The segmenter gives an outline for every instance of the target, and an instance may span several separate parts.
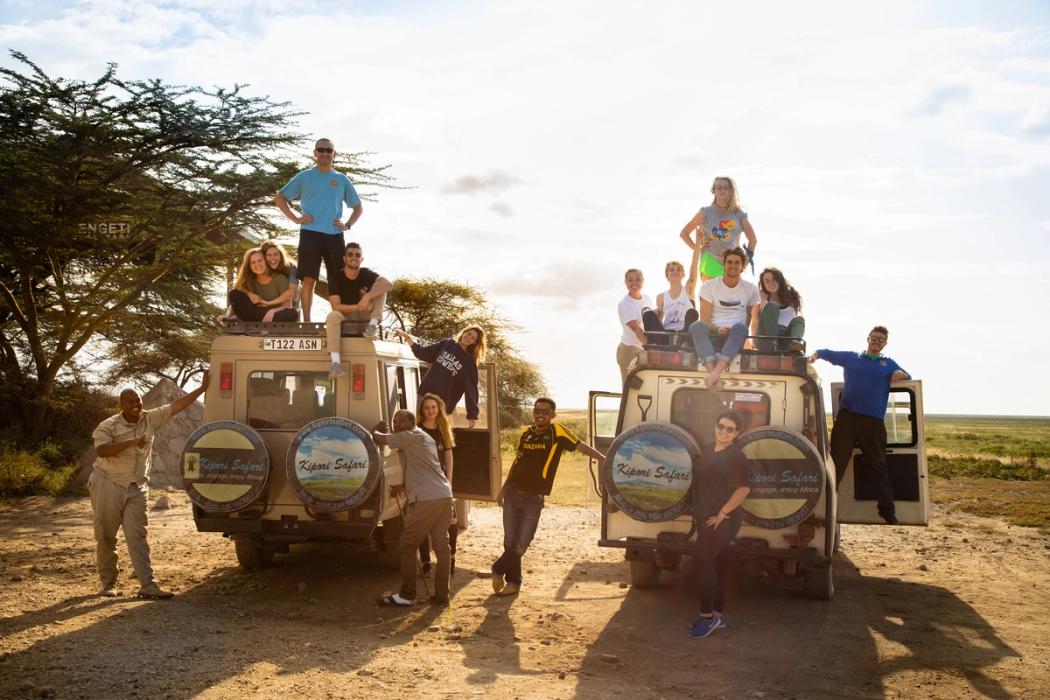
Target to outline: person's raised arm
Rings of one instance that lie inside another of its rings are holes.
[[[210,383],[210,370],[205,370],[200,387],[197,389],[183,396],[171,403],[171,412],[172,416],[177,414],[189,406],[202,394],[206,391]]]
[[[694,230],[695,232],[701,224],[703,217],[703,210],[701,210],[683,227],[680,233],[680,237],[691,249],[695,249],[700,242],[699,234],[694,242],[693,235]]]

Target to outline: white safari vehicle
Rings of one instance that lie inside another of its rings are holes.
[[[364,337],[366,323],[344,322],[339,346],[345,372],[337,378],[328,378],[330,363],[323,324],[297,323],[258,324],[233,322],[214,342],[210,353],[213,380],[205,399],[203,425],[188,438],[181,460],[184,487],[192,501],[194,518],[198,531],[221,533],[233,540],[238,561],[247,569],[264,565],[292,544],[314,541],[352,542],[367,550],[384,552],[394,564],[402,520],[402,504],[389,496],[389,486],[402,482],[398,451],[375,445],[370,431],[381,419],[389,424],[394,410],[417,410],[417,390],[424,367],[404,344],[386,339],[381,328],[376,338]],[[499,429],[494,366],[483,364],[480,368],[481,415],[474,429],[455,427],[454,490],[460,527],[468,526],[470,500],[494,500],[500,485]]]
[[[733,559],[759,559],[774,563],[782,574],[802,577],[806,596],[829,600],[834,593],[832,567],[839,523],[880,524],[873,488],[865,480],[866,471],[853,469],[863,458],[857,449],[836,495],[835,470],[830,455],[824,400],[819,377],[802,352],[761,352],[745,350],[723,374],[722,391],[709,392],[692,352],[680,349],[649,349],[628,376],[622,393],[591,391],[589,399],[589,426],[594,446],[608,456],[600,470],[602,513],[600,546],[624,548],[632,586],[657,585],[661,569],[676,571],[689,556],[695,537],[691,514],[692,459],[712,438],[716,417],[725,410],[734,410],[745,418],[739,441],[753,469],[750,495],[743,505],[744,523],[730,550]],[[894,382],[885,419],[888,437],[887,461],[900,524],[925,526],[929,518],[928,482],[924,444],[921,381]],[[832,384],[835,410],[842,384]]]

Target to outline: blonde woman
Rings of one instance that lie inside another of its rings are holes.
[[[444,401],[437,394],[428,393],[423,396],[420,402],[419,412],[420,418],[419,427],[436,442],[441,467],[451,485],[453,477],[453,450],[455,443],[451,425],[446,414]],[[453,511],[452,521],[448,530],[448,539],[451,553],[450,564],[450,573],[455,574],[455,565],[456,545],[458,537],[458,525]],[[421,562],[424,576],[430,576],[432,569],[430,561],[431,547],[429,534],[419,548]]]
[[[747,252],[752,263],[757,243],[757,237],[746,212],[741,209],[738,198],[737,185],[731,177],[719,176],[714,179],[711,189],[713,196],[711,205],[701,208],[697,213],[681,230],[680,237],[694,251],[686,289],[691,299],[695,296],[696,278],[698,272],[702,281],[723,276],[722,258],[726,252],[738,247],[741,231],[747,239]],[[696,230],[696,239],[691,238]]]
[[[256,322],[295,322],[299,315],[291,306],[290,301],[280,301],[282,296],[289,286],[287,275],[271,272],[267,265],[263,252],[257,248],[246,251],[232,289],[229,294],[229,303],[237,317],[243,321]]]
[[[662,345],[671,345],[671,339],[667,332],[685,332],[691,324],[700,318],[694,302],[682,285],[686,270],[681,262],[674,260],[665,264],[665,274],[670,288],[656,296],[656,309],[647,309],[642,312],[642,320],[645,333],[652,343]]]
[[[473,428],[479,416],[478,365],[483,362],[487,349],[485,331],[479,326],[469,326],[458,333],[455,338],[447,338],[428,345],[421,345],[416,338],[403,331],[395,331],[396,335],[407,341],[413,353],[418,359],[428,362],[430,366],[419,387],[420,394],[434,393],[443,399],[449,414],[454,410],[461,397],[466,397],[466,414],[469,428]]]

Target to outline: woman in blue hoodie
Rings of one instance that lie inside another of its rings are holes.
[[[434,393],[442,398],[449,413],[453,412],[461,397],[466,397],[466,413],[469,427],[473,428],[479,416],[478,395],[478,364],[483,362],[486,352],[485,330],[478,326],[470,326],[460,331],[455,338],[447,338],[428,345],[421,345],[416,338],[403,331],[396,331],[397,335],[407,341],[413,353],[418,359],[428,362],[430,366],[419,387],[419,394]]]

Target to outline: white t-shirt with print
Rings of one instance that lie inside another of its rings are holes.
[[[654,309],[655,305],[648,295],[643,294],[640,299],[634,299],[628,294],[619,302],[618,309],[619,320],[623,331],[621,340],[622,344],[639,348],[644,347],[632,329],[626,325],[631,321],[637,321],[641,326],[643,309],[647,308]]]
[[[721,276],[704,282],[701,287],[700,298],[711,303],[713,308],[711,321],[713,325],[721,327],[731,327],[738,323],[748,324],[749,320],[747,311],[749,306],[757,306],[760,302],[758,287],[753,283],[740,279],[735,287],[730,287],[725,284]]]

